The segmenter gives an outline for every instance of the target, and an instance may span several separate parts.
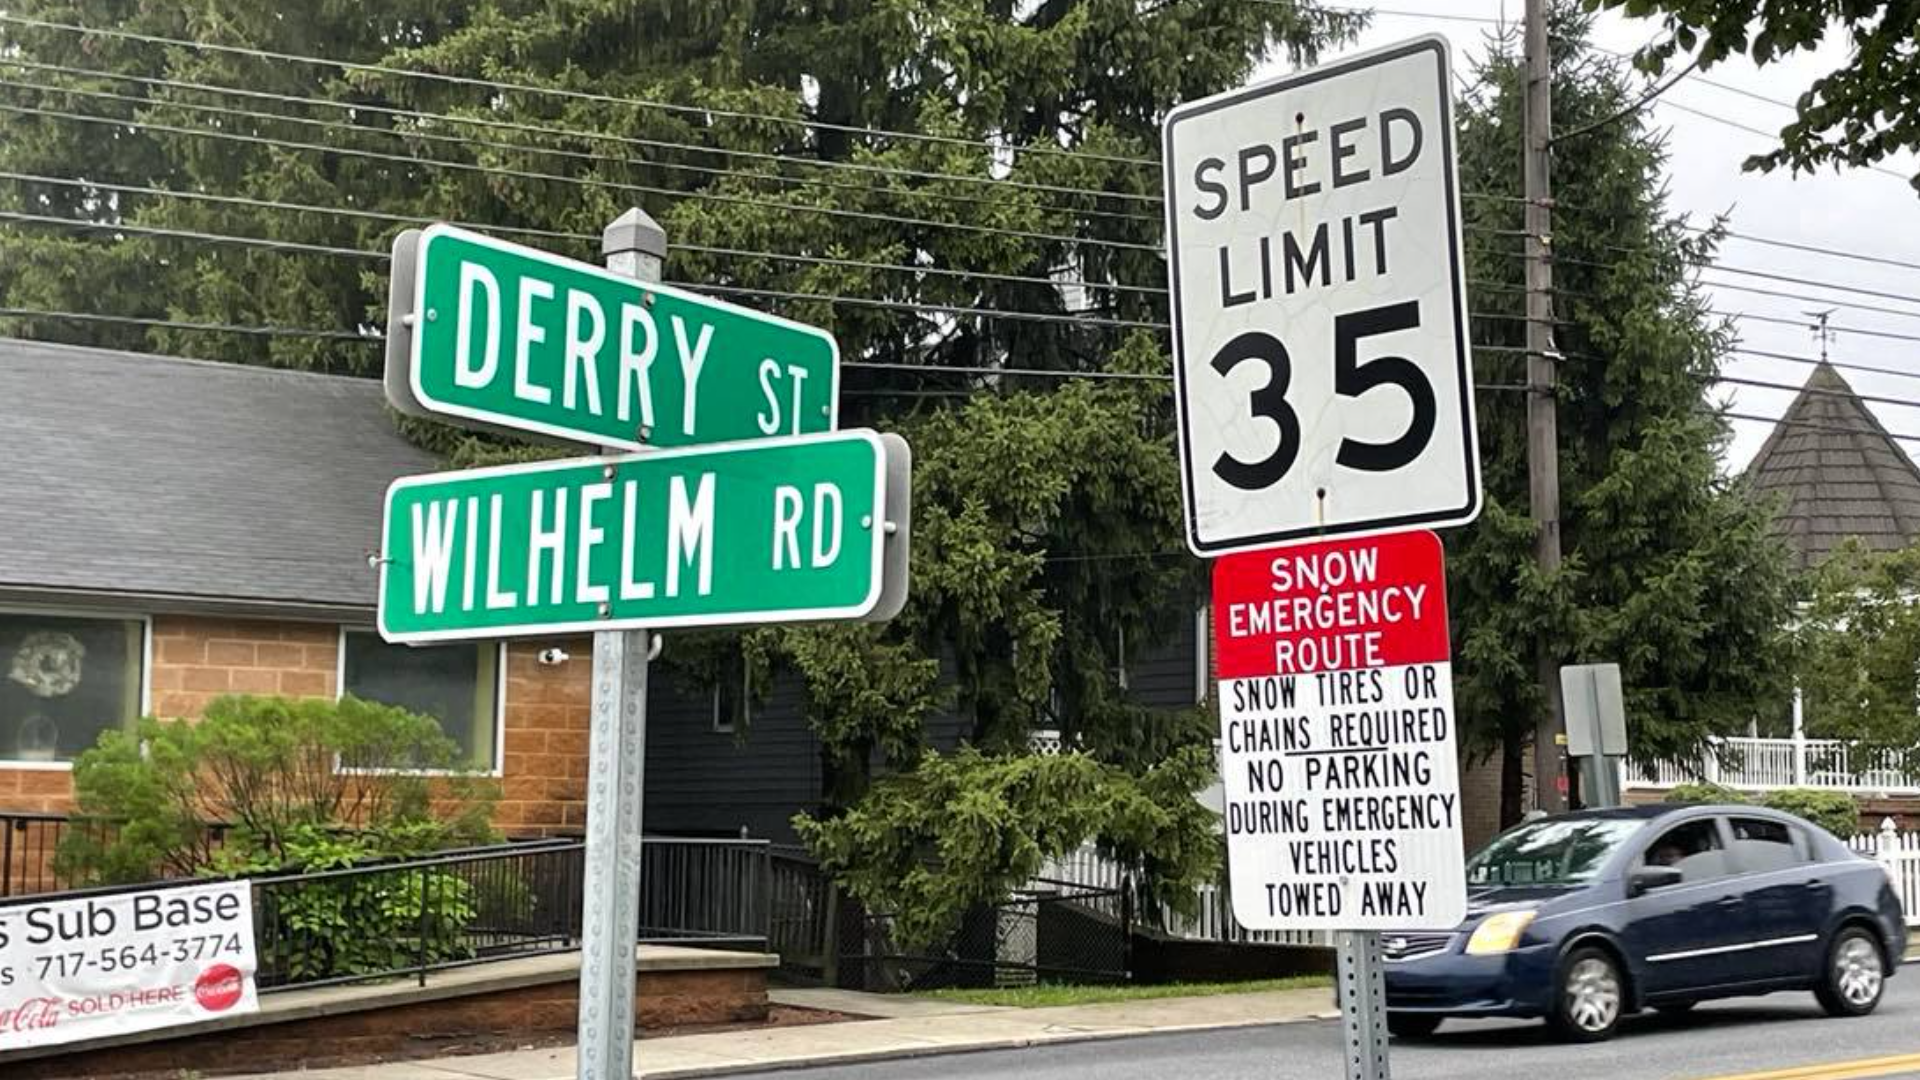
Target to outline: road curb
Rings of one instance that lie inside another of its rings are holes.
[[[1338,1018],[1338,1012],[1323,1012],[1271,1019],[1250,1019],[1110,1030],[1065,1031],[982,1040],[978,1042],[942,1045],[924,1045],[824,1054],[802,1059],[637,1071],[635,1080],[692,1080],[709,1077],[763,1074],[777,1071],[1023,1049],[1059,1045],[1123,1040],[1132,1038],[1314,1022]]]

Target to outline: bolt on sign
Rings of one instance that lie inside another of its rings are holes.
[[[1465,917],[1466,894],[1442,548],[1436,535],[1420,531],[1236,553],[1215,561],[1213,581],[1214,640],[1218,659],[1222,773],[1231,899],[1235,916],[1248,929],[1451,929]]]
[[[899,436],[855,431],[737,443],[717,447],[489,468],[402,478],[387,491],[377,625],[386,641],[410,643],[625,629],[891,618],[906,599],[910,452]]]
[[[1189,545],[1201,557],[1303,538],[1466,523],[1477,514],[1480,502],[1447,44],[1429,36],[1181,106],[1165,122],[1166,208],[1181,457]]]
[[[412,415],[456,417],[478,425],[628,449],[662,448],[828,431],[836,428],[839,362],[837,343],[825,330],[441,224],[396,237],[391,283],[386,391],[395,408]]]

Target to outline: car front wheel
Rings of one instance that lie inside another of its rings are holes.
[[[1825,966],[1816,984],[1816,997],[1828,1014],[1839,1017],[1863,1016],[1875,1010],[1883,994],[1885,982],[1885,963],[1879,944],[1871,932],[1857,926],[1843,928],[1834,938],[1828,950]]]
[[[1604,949],[1585,947],[1573,951],[1562,966],[1549,1023],[1561,1038],[1578,1042],[1594,1042],[1610,1038],[1617,1029],[1625,1004],[1625,984],[1615,960]]]

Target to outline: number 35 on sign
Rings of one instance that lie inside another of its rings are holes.
[[[1447,45],[1430,36],[1182,106],[1165,125],[1166,202],[1183,473],[1191,548],[1204,557],[1299,538],[1465,523],[1480,505]]]

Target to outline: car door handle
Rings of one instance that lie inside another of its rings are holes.
[[[1817,879],[1810,879],[1804,883],[1804,887],[1809,890],[1819,891],[1828,888],[1828,884],[1824,881]]]
[[[1741,902],[1739,897],[1730,895],[1721,898],[1716,902],[1716,906],[1723,908],[1730,909],[1738,907]]]

